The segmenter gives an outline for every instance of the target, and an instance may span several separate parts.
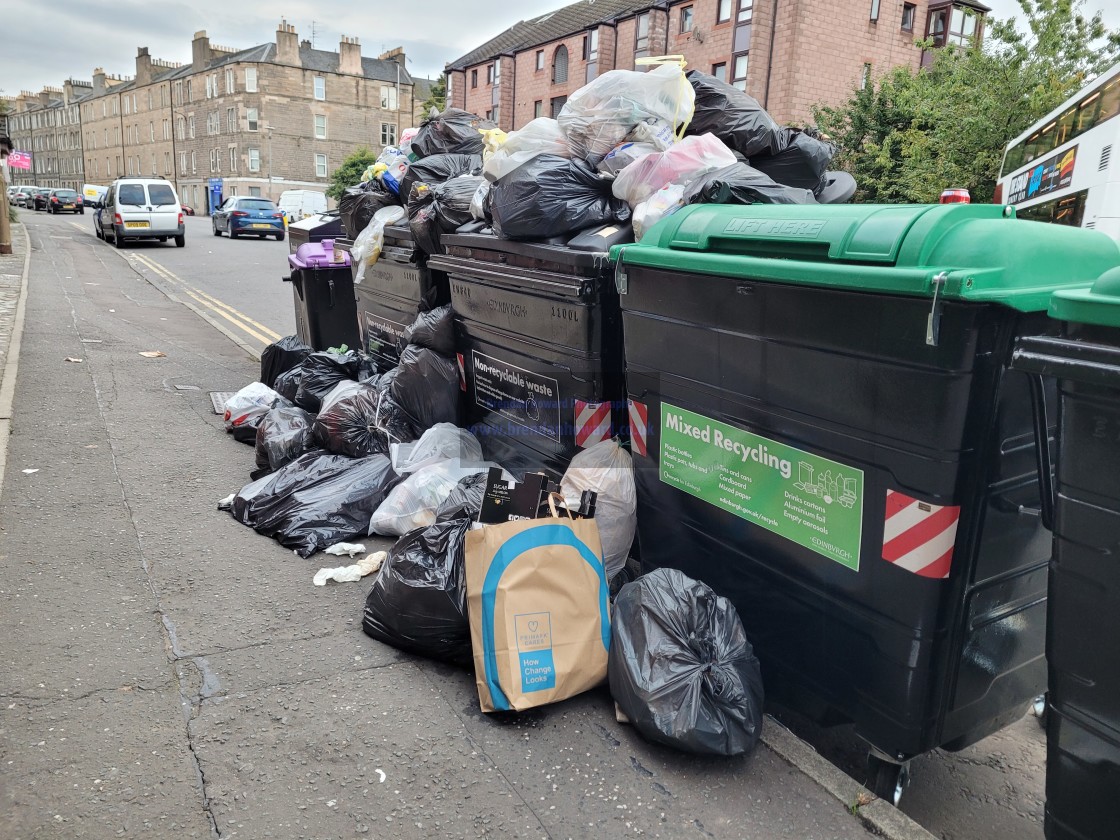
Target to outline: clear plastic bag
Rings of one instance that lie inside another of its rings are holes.
[[[652,117],[674,126],[689,122],[694,106],[695,92],[685,77],[681,64],[676,62],[659,65],[648,72],[611,69],[571,95],[559,115],[558,122],[568,140],[574,155],[585,159],[594,165],[625,139],[638,124]]]
[[[405,475],[446,460],[458,460],[465,463],[482,462],[483,456],[481,444],[471,433],[450,423],[440,423],[429,429],[415,442],[395,444],[389,448],[394,471],[401,475]]]
[[[357,236],[350,252],[351,258],[358,266],[354,279],[355,284],[363,281],[367,267],[375,263],[379,257],[384,244],[384,229],[386,225],[399,221],[405,217],[404,207],[390,206],[377,210],[366,228]]]
[[[227,430],[243,425],[267,413],[275,401],[281,398],[280,394],[261,382],[255,382],[243,388],[228,399],[225,404],[224,419]]]
[[[491,186],[489,181],[484,180],[479,185],[471,201],[470,208],[472,220],[490,222],[489,201],[489,195]]]
[[[263,418],[257,430],[255,442],[255,458],[258,469],[270,471],[278,470],[308,450],[311,445],[311,427],[314,417],[304,410],[294,406],[273,408]]]
[[[640,240],[646,231],[658,222],[674,213],[684,205],[684,199],[685,187],[678,184],[672,184],[664,187],[642,202],[634,209],[633,224],[635,240]]]
[[[437,510],[463,478],[480,473],[485,473],[497,463],[467,463],[456,460],[446,460],[423,468],[412,473],[392,490],[370,519],[369,533],[390,536],[402,536],[415,529],[428,527],[435,522]]]
[[[583,450],[573,458],[561,481],[561,491],[570,508],[578,509],[582,491],[591,490],[597,494],[596,509],[594,518],[598,526],[603,553],[604,567],[609,580],[625,566],[635,536],[637,496],[631,455],[615,440],[608,440]]]
[[[542,117],[531,121],[518,131],[510,133],[499,148],[488,157],[483,167],[483,175],[492,183],[538,155],[547,154],[565,157],[571,157],[571,150],[556,120]]]
[[[714,170],[729,166],[737,162],[735,155],[725,144],[712,134],[686,137],[665,151],[643,157],[621,171],[613,182],[612,189],[615,196],[626,201],[634,208],[664,186],[672,184],[687,184]]]
[[[610,151],[598,165],[597,169],[600,174],[611,176],[616,176],[626,167],[649,154],[654,154],[664,150],[662,148],[651,143],[641,142],[624,142]]]

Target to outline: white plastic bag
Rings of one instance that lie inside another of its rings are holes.
[[[594,165],[625,139],[638,124],[652,117],[674,126],[689,123],[694,109],[695,92],[686,78],[680,63],[661,64],[648,72],[621,70],[608,71],[575,92],[565,104],[558,118],[558,122],[571,147],[574,156],[586,159]]]
[[[366,268],[376,262],[380,255],[384,242],[384,227],[405,218],[405,208],[398,206],[380,208],[366,227],[356,238],[350,252],[351,258],[358,267],[353,282],[359,283],[363,280]]]
[[[637,124],[626,138],[628,142],[643,143],[655,146],[657,151],[663,151],[671,147],[676,141],[673,126],[662,120],[654,118],[649,118]]]
[[[583,490],[590,490],[598,493],[594,518],[598,527],[603,551],[604,567],[609,580],[625,566],[636,530],[636,489],[631,455],[614,440],[608,440],[583,450],[573,458],[561,481],[562,494],[570,508],[577,510]]]
[[[627,201],[633,209],[664,186],[672,184],[688,184],[707,173],[735,164],[737,160],[733,152],[711,133],[702,135],[686,137],[665,151],[644,156],[623,169],[614,180],[612,188],[615,197]]]
[[[455,460],[446,460],[415,471],[393,489],[374,513],[370,520],[369,533],[390,536],[402,536],[418,528],[426,528],[435,523],[436,511],[462,478],[480,473],[484,473],[498,464],[488,463],[466,463]]]
[[[450,423],[439,423],[429,428],[416,442],[390,444],[390,455],[393,470],[399,475],[404,475],[445,460],[458,460],[465,463],[483,462],[482,446],[471,433]]]
[[[507,135],[503,143],[484,163],[483,174],[492,183],[538,155],[546,154],[564,157],[571,157],[571,150],[556,120],[542,117],[532,120],[520,130]]]
[[[483,221],[487,221],[487,203],[491,186],[489,181],[483,180],[479,185],[472,199],[470,207],[471,215],[474,220]]]
[[[237,392],[225,402],[224,419],[227,429],[242,425],[256,417],[266,414],[270,409],[272,405],[281,396],[277,392],[260,382],[254,382]]]
[[[322,568],[314,575],[313,582],[314,586],[325,586],[328,581],[333,580],[337,582],[357,582],[363,577],[379,570],[381,565],[387,557],[387,552],[381,551],[368,555],[357,563],[349,566],[330,568]]]
[[[639,241],[646,231],[656,223],[674,213],[684,205],[684,195],[686,187],[678,184],[672,184],[664,187],[642,202],[634,210],[632,221],[636,241]]]

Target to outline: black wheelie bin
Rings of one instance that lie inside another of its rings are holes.
[[[1059,393],[1053,559],[1050,566],[1046,653],[1049,666],[1047,725],[1047,764],[1045,833],[1048,840],[1110,840],[1120,834],[1120,268],[1105,273],[1090,290],[1061,291],[1053,296],[1049,313],[1062,322],[1062,337],[1023,339],[1015,353],[1015,367],[1057,380]]]
[[[479,438],[486,456],[514,472],[541,471],[559,479],[578,450],[627,432],[623,374],[621,320],[608,248],[628,235],[623,228],[608,226],[579,234],[568,241],[555,244],[507,241],[488,233],[454,233],[440,238],[446,253],[429,257],[430,267],[448,274],[456,320],[457,354],[466,395],[465,425]]]
[[[297,336],[316,350],[323,350],[344,344],[351,349],[358,347],[358,331],[349,253],[334,248],[334,240],[326,239],[304,244],[288,258],[290,274],[281,279],[292,282]]]
[[[1050,534],[1042,525],[1028,376],[1008,369],[1015,338],[1054,330],[1045,311],[1055,287],[1087,285],[1116,262],[1116,244],[1094,232],[1015,220],[1012,209],[989,205],[899,206],[759,206],[691,206],[660,222],[638,244],[613,248],[623,312],[627,384],[638,487],[638,537],[644,569],[671,565],[710,585],[735,603],[764,669],[768,697],[821,721],[848,720],[870,745],[869,786],[895,802],[907,783],[909,759],[934,748],[961,749],[1015,720],[1045,687],[1044,637]]]
[[[445,305],[450,302],[447,274],[429,268],[427,255],[415,247],[412,235],[406,223],[385,226],[383,248],[378,261],[366,267],[363,279],[357,282],[358,264],[354,265],[357,314],[362,346],[374,361],[379,372],[385,372],[397,365],[403,346],[403,332],[415,320],[417,313]],[[347,250],[353,244],[352,239],[346,243]]]

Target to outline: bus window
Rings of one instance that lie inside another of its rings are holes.
[[[1103,89],[1099,119],[1098,121],[1102,121],[1120,114],[1120,77],[1115,78]]]
[[[1038,140],[1038,150],[1037,157],[1044,156],[1056,147],[1055,134],[1056,122],[1052,122],[1044,127],[1040,132]]]
[[[1078,105],[1078,115],[1076,131],[1078,135],[1090,129],[1095,125],[1101,98],[1100,91],[1094,94]]]
[[[1027,139],[1025,146],[1025,151],[1024,162],[1030,162],[1039,157],[1042,152],[1041,145],[1039,142],[1040,136],[1039,132]]]
[[[1072,107],[1060,116],[1058,121],[1057,134],[1055,138],[1055,145],[1060,146],[1073,137],[1073,129],[1077,110],[1076,107]]]
[[[1062,198],[1040,203],[1027,208],[1016,208],[1016,217],[1024,220],[1059,224],[1080,227],[1083,220],[1087,191],[1081,191]]]

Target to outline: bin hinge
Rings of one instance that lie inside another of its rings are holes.
[[[939,338],[941,314],[941,293],[948,280],[948,272],[942,272],[932,278],[933,290],[933,297],[931,310],[927,318],[926,345],[935,347],[939,345]]]
[[[615,284],[617,293],[623,295],[628,293],[628,277],[624,261],[624,256],[625,248],[619,250],[618,259],[615,266]]]

